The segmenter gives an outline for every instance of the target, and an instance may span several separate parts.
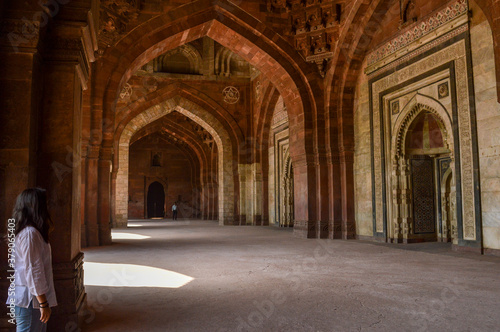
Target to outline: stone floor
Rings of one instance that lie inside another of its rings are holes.
[[[84,331],[359,331],[500,331],[500,258],[454,253],[447,244],[388,245],[357,241],[310,240],[295,238],[290,230],[267,227],[219,227],[216,222],[188,221],[129,221],[129,229],[114,230],[114,246],[85,249],[85,280],[90,310],[84,313]]]

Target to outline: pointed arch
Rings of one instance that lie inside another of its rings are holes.
[[[100,115],[112,123],[117,97],[120,90],[136,70],[159,55],[201,37],[208,36],[238,55],[267,75],[284,97],[290,113],[292,130],[303,135],[297,135],[292,145],[292,157],[304,160],[308,158],[312,161],[312,156],[306,155],[306,146],[312,147],[314,143],[312,131],[304,128],[311,125],[316,112],[316,101],[313,91],[322,91],[315,79],[319,76],[313,65],[304,61],[288,42],[240,8],[227,0],[210,1],[206,0],[199,0],[176,8],[168,13],[154,18],[137,27],[106,52],[100,62],[106,66],[101,66],[97,72],[94,103],[95,117],[98,124]],[[112,136],[110,128],[104,127],[104,141],[111,140]],[[256,39],[255,29],[259,32]]]
[[[204,110],[196,104],[179,96],[177,96],[157,105],[156,105],[141,113],[127,123],[120,136],[118,148],[116,189],[115,220],[121,225],[126,224],[128,217],[128,174],[129,170],[128,159],[129,155],[130,141],[133,135],[148,124],[174,111],[176,111],[184,115],[200,125],[212,135],[218,147],[218,170],[219,224],[230,224],[234,222],[234,195],[235,189],[232,163],[233,155],[230,136],[219,121],[212,115]]]
[[[404,108],[396,120],[394,127],[394,131],[395,135],[393,135],[391,145],[394,156],[399,157],[403,156],[405,151],[405,142],[408,130],[415,119],[419,116],[421,112],[426,111],[431,113],[439,119],[445,127],[449,142],[453,142],[453,134],[451,118],[442,104],[430,97],[419,94],[416,94]],[[453,143],[448,144],[448,148],[453,152]]]

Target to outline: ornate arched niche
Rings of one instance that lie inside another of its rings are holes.
[[[432,241],[443,241],[447,242],[456,237],[456,221],[454,207],[455,187],[452,167],[454,151],[450,119],[445,109],[431,107],[414,99],[408,106],[406,110],[397,121],[395,134],[392,140],[392,222],[388,230],[390,239],[394,242],[401,243]]]
[[[196,75],[200,74],[202,63],[202,59],[200,54],[197,49],[190,44],[185,44],[160,56],[153,61],[153,70],[156,72],[160,72],[178,74],[187,74]]]

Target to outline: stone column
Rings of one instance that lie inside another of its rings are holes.
[[[238,165],[239,185],[240,190],[239,199],[239,224],[244,225],[251,224],[250,215],[248,215],[250,211],[252,202],[251,201],[251,194],[249,191],[250,180],[249,177],[249,165],[245,164]]]
[[[81,162],[82,166],[81,171],[82,172],[81,177],[82,181],[81,186],[81,191],[80,212],[81,210],[80,219],[80,232],[81,246],[82,248],[87,247],[86,223],[86,183],[87,175],[86,177],[87,171],[86,162],[87,158],[88,146],[88,142],[82,141],[81,150],[82,154],[81,155]]]
[[[329,157],[328,169],[329,169],[328,175],[329,195],[329,212],[328,239],[338,239],[342,238],[341,232],[342,230],[342,201],[341,194],[340,157],[338,152],[334,152]]]
[[[354,158],[354,151],[350,149],[341,151],[341,173],[342,195],[342,239],[354,239],[356,235],[355,230],[355,220],[354,197],[354,172],[353,168]]]
[[[400,159],[400,169],[401,177],[400,181],[401,189],[401,198],[402,232],[403,242],[407,243],[409,238],[411,238],[413,231],[412,197],[411,176],[410,161],[403,155]]]
[[[111,211],[116,211],[116,187],[117,175],[118,173],[114,166],[111,175],[111,185],[110,183],[111,189],[110,187],[111,193],[111,198],[110,205]],[[115,213],[111,213],[110,220],[112,227],[116,227]]]
[[[314,162],[306,160],[308,156],[304,155],[293,160],[294,164],[294,186],[295,208],[294,234],[299,237],[308,238],[316,238],[316,227],[318,218],[317,211],[318,198],[316,196],[317,192],[316,187],[316,166]]]
[[[207,188],[207,184],[205,181],[202,183],[201,192],[200,202],[201,206],[201,215],[202,213],[201,219],[204,220],[208,220],[208,196],[207,198],[208,192]]]
[[[100,244],[99,238],[98,219],[98,169],[99,153],[100,147],[95,145],[90,145],[88,149],[86,165],[86,172],[85,212],[86,219],[85,223],[86,237],[86,246],[92,247]]]
[[[393,228],[392,235],[390,232],[388,235],[389,241],[392,237],[392,242],[397,243],[402,243],[402,230],[404,209],[403,208],[404,196],[404,192],[403,188],[404,184],[402,180],[401,174],[402,174],[400,165],[399,163],[400,159],[397,155],[393,161],[392,183],[393,187],[393,200],[392,204],[393,216]]]
[[[76,325],[78,321],[78,314],[85,302],[85,294],[83,284],[83,255],[80,251],[80,229],[81,159],[82,89],[86,83],[86,70],[84,66],[80,30],[72,25],[64,25],[60,22],[54,24],[45,56],[43,70],[44,79],[42,107],[39,125],[39,146],[37,176],[37,185],[47,189],[50,211],[56,227],[51,237],[55,286],[58,303],[49,322],[49,331],[64,331],[68,325]]]
[[[328,184],[329,178],[327,161],[326,154],[323,152],[317,153],[316,160],[317,186],[319,201],[317,207],[317,211],[318,219],[316,227],[316,237],[322,239],[329,238],[329,188]]]
[[[253,197],[253,220],[252,224],[258,226],[262,225],[262,168],[260,163],[253,163],[252,166],[252,175],[253,179],[252,183],[253,189],[252,187]]]
[[[98,164],[98,177],[99,181],[98,190],[98,220],[99,242],[100,245],[108,245],[112,243],[111,238],[111,230],[110,209],[111,187],[111,177],[112,157],[113,149],[108,147],[101,148],[100,158]]]
[[[9,12],[7,7],[19,5],[13,2],[3,4],[2,31],[4,33],[0,39],[0,100],[0,237],[7,233],[7,223],[12,214],[17,195],[25,189],[36,185],[36,140],[38,133],[37,123],[41,94],[42,79],[41,72],[41,58],[37,47],[39,40],[39,22],[29,21],[21,22],[20,16],[33,17],[19,10],[28,10],[28,4],[18,4],[23,7],[14,13]],[[7,264],[7,243],[0,239],[0,300],[2,304],[6,301],[9,282],[6,278],[10,275],[10,268]],[[13,326],[8,322],[7,309],[6,305],[0,305],[0,326]],[[19,14],[19,18],[8,18]],[[28,31],[30,36],[22,33]]]

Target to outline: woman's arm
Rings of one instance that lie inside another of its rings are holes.
[[[45,270],[42,254],[44,243],[44,241],[39,232],[35,230],[29,230],[26,235],[26,239],[19,244],[19,254],[22,258],[25,264],[25,277],[30,293],[36,297],[40,305],[41,318],[39,319],[44,323],[46,323],[50,317],[51,311],[46,295],[49,289],[48,283],[46,279]]]
[[[46,295],[44,294],[37,296],[36,297],[40,305],[40,310],[41,314],[40,321],[44,322],[42,323],[47,323],[48,319],[49,320],[51,313],[51,308],[50,308],[46,298]]]

